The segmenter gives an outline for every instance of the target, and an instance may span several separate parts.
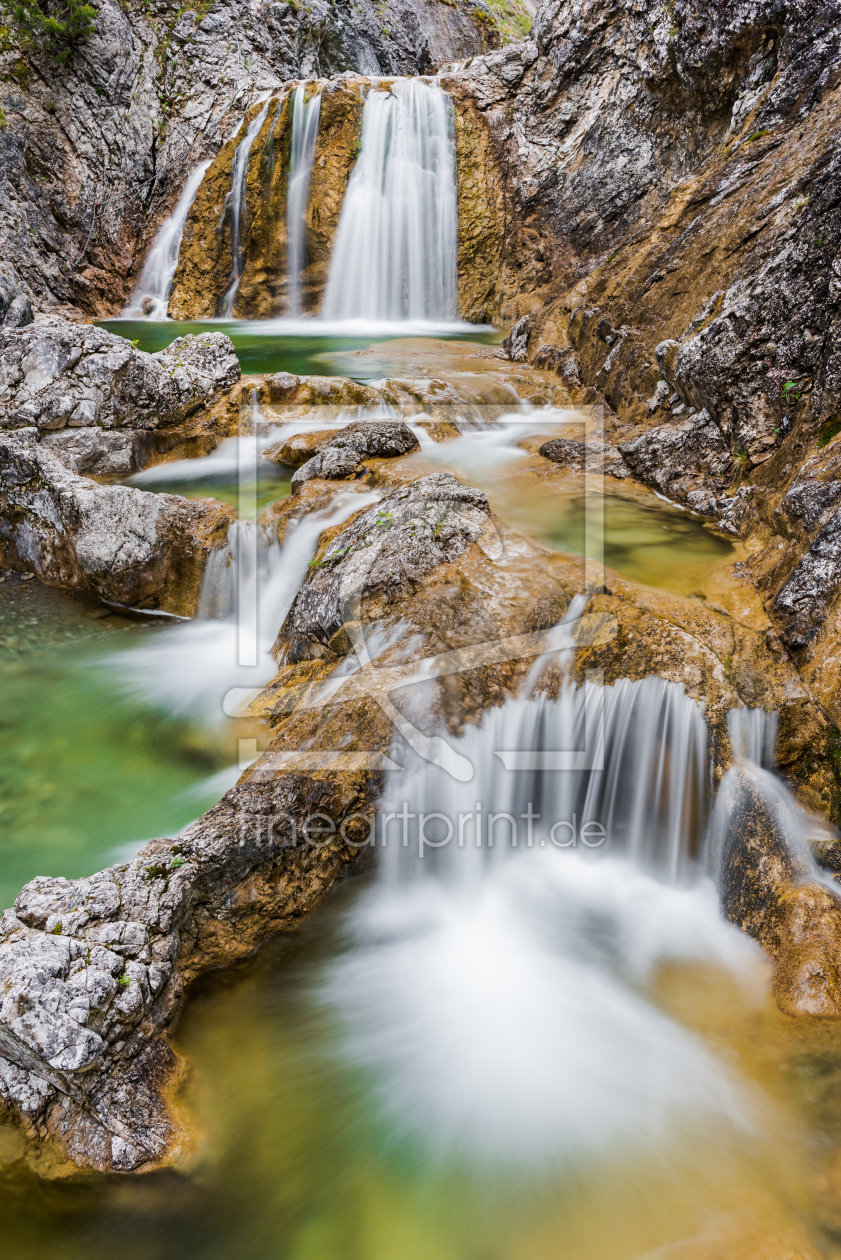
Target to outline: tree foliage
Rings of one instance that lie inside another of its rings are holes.
[[[24,51],[43,51],[59,62],[66,62],[75,47],[95,29],[96,8],[82,0],[0,0],[0,15],[10,34]]]

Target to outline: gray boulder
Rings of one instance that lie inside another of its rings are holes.
[[[225,544],[233,513],[224,505],[153,493],[121,485],[101,485],[71,472],[38,440],[36,429],[0,433],[0,562],[6,567],[35,573],[46,585],[88,591],[111,603],[191,615],[196,611],[203,573],[210,552]]]
[[[128,340],[94,326],[62,322],[38,323],[22,328],[0,327],[0,428],[12,429],[35,426],[40,432],[94,426],[106,429],[156,429],[176,425],[196,410],[213,402],[222,392],[236,383],[242,373],[231,340],[220,332],[179,337],[165,350],[153,355],[138,350]]]
[[[350,424],[333,438],[321,444],[312,458],[302,465],[292,477],[293,493],[305,482],[315,478],[340,479],[354,475],[365,459],[396,457],[419,448],[419,441],[404,422],[369,420]]]

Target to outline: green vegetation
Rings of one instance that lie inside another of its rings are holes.
[[[7,38],[11,38],[12,45],[24,51],[35,50],[46,53],[57,62],[66,62],[77,45],[82,42],[94,31],[97,9],[81,0],[0,0],[0,13]]]
[[[503,44],[523,39],[531,31],[532,19],[521,0],[485,0],[490,16],[477,7],[471,14],[473,20],[480,24],[495,27],[499,33]]]
[[[817,444],[820,449],[826,446],[841,432],[841,414],[838,414],[827,421],[821,426],[818,432]]]
[[[0,107],[0,130],[4,130],[8,124],[6,115],[4,110]]]
[[[767,129],[761,129],[747,137],[745,143],[749,143],[772,133]]]

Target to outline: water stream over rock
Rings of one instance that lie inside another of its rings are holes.
[[[166,319],[173,278],[176,270],[184,228],[197,191],[210,164],[208,160],[199,164],[190,176],[172,214],[160,228],[152,244],[135,290],[123,314],[124,318],[131,319],[142,317],[155,320]]]
[[[301,84],[294,90],[292,107],[293,113],[289,180],[287,195],[288,317],[295,318],[301,315],[301,291],[300,276],[306,260],[305,218],[313,160],[317,138],[322,95],[318,91],[306,100],[306,84]]]
[[[366,96],[359,157],[349,183],[333,251],[322,311],[327,320],[450,320],[456,318],[456,199],[453,121],[447,96],[438,85],[419,80],[396,80],[388,93],[373,87]]]

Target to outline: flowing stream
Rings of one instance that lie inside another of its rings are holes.
[[[654,677],[574,684],[571,630],[562,624],[555,653],[536,661],[521,690],[450,733],[419,736],[412,751],[396,744],[371,833],[372,868],[346,880],[300,928],[236,969],[195,986],[174,1042],[191,1064],[177,1094],[192,1134],[179,1168],[135,1178],[43,1179],[18,1130],[0,1122],[0,1224],[10,1255],[79,1260],[116,1253],[126,1260],[266,1260],[816,1260],[841,1255],[837,1185],[841,1163],[841,1047],[832,1029],[784,1017],[771,997],[768,959],[721,914],[730,855],[740,838],[746,799],[759,800],[797,877],[837,888],[813,859],[811,841],[835,834],[800,807],[774,768],[775,714],[735,708],[727,720],[735,761],[716,789],[706,714],[677,684]],[[339,489],[326,506],[292,521],[279,544],[272,510],[289,492],[291,470],[260,458],[267,446],[324,420],[252,417],[251,433],[224,440],[211,455],[154,466],[131,479],[135,485],[227,499],[241,511],[204,573],[198,614],[192,621],[104,611],[91,601],[11,584],[0,630],[0,668],[6,699],[0,731],[13,770],[1,799],[6,900],[34,874],[77,875],[130,856],[150,834],[174,835],[232,786],[270,734],[244,707],[278,672],[272,646],[322,537],[382,495],[363,483]],[[435,81],[372,81],[365,98],[361,147],[342,208],[322,310],[326,322],[455,320],[457,229],[452,102]],[[498,517],[547,546],[584,553],[589,500],[575,481],[528,476],[528,452],[577,421],[570,408],[527,409],[506,396],[488,425],[471,403],[452,413],[461,436],[433,443],[425,416],[410,417],[422,449],[393,464],[400,477],[447,469],[486,490]],[[736,545],[641,489],[617,485],[602,498],[604,558],[627,578],[688,597],[740,555]],[[294,90],[287,228],[289,313],[300,315],[307,204],[322,98]],[[205,168],[198,168],[156,240],[127,313],[164,317],[183,225]],[[242,228],[250,150],[269,112],[268,100],[236,146],[227,201],[233,264],[222,312],[230,317],[245,265]],[[403,366],[433,353],[414,344],[380,349]],[[305,362],[323,372],[336,366],[319,342]],[[447,765],[424,760],[424,747],[447,743]],[[368,651],[400,647],[401,624]],[[380,354],[349,339],[331,353]],[[335,673],[336,685],[361,664],[361,651]],[[582,594],[570,605],[569,622],[588,607]],[[284,349],[272,370],[298,366]]]
[[[245,189],[251,148],[265,121],[271,102],[267,100],[262,109],[249,124],[244,137],[235,150],[232,165],[231,189],[226,199],[223,214],[223,222],[226,215],[230,214],[230,232],[232,269],[228,286],[223,298],[221,311],[223,318],[231,318],[237,293],[245,268],[245,257],[242,246],[241,228],[243,216],[246,212]]]

